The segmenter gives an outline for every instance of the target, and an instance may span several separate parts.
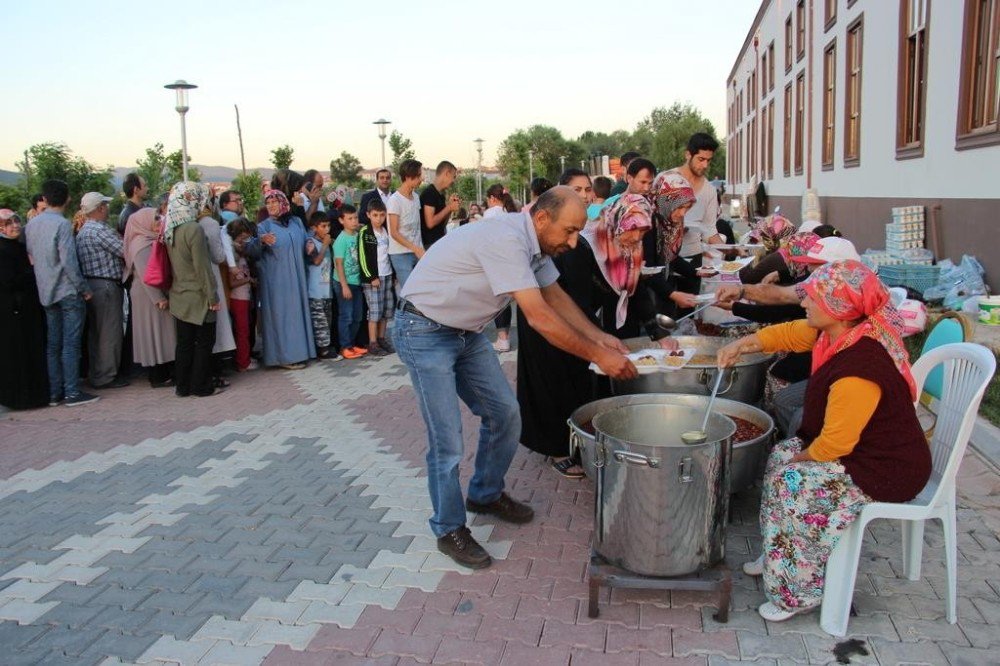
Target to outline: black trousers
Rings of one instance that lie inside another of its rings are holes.
[[[176,392],[179,396],[196,395],[202,396],[210,394],[214,391],[212,369],[212,349],[214,345],[216,328],[215,321],[207,321],[200,325],[196,325],[176,319],[176,337],[175,372]]]

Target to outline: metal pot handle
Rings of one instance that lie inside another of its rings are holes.
[[[613,453],[614,459],[619,462],[624,462],[637,465],[644,465],[654,469],[659,467],[661,461],[657,458],[651,458],[644,455],[619,450]]]
[[[571,426],[570,434],[569,439],[569,452],[571,457],[575,456],[580,449],[579,437],[576,431],[572,427],[572,421],[567,421]]]
[[[718,395],[724,395],[728,393],[733,387],[739,376],[739,371],[737,367],[732,367],[730,373],[729,381],[725,389],[719,391]],[[719,370],[719,372],[724,372],[724,370]]]
[[[680,460],[678,465],[679,479],[682,483],[688,483],[693,481],[693,477],[691,475],[691,469],[692,457],[685,457]]]

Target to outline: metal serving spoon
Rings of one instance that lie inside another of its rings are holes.
[[[724,369],[719,369],[716,379],[700,430],[687,431],[681,434],[681,438],[683,442],[690,445],[704,443],[707,439],[706,429],[710,414],[720,386],[722,377],[724,373]]]
[[[656,324],[663,330],[674,330],[680,321],[688,318],[714,304],[715,303],[706,303],[706,304],[699,306],[690,313],[681,317],[676,320],[664,314],[656,314],[655,319]]]

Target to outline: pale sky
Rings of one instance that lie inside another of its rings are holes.
[[[200,86],[191,92],[187,118],[188,148],[193,164],[240,166],[233,104],[239,104],[247,167],[269,167],[270,149],[288,142],[295,150],[294,169],[327,169],[330,159],[347,150],[369,168],[381,163],[379,134],[371,122],[383,116],[412,141],[418,159],[430,166],[446,158],[465,168],[476,165],[475,138],[484,138],[484,165],[493,164],[498,144],[514,130],[536,124],[553,125],[570,139],[587,130],[631,129],[655,107],[690,101],[725,133],[725,81],[760,3],[756,0],[596,2],[590,1],[435,2],[280,0],[129,2],[62,0],[4,0],[0,7],[4,37],[4,102],[0,107],[0,168],[11,170],[25,148],[39,142],[62,142],[95,165],[129,166],[158,140],[170,151],[180,148],[179,120],[172,93],[161,86],[180,77]]]

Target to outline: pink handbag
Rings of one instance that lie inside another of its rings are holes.
[[[150,255],[143,277],[143,282],[149,286],[166,292],[170,289],[172,281],[172,270],[167,250],[162,235],[152,243]]]

